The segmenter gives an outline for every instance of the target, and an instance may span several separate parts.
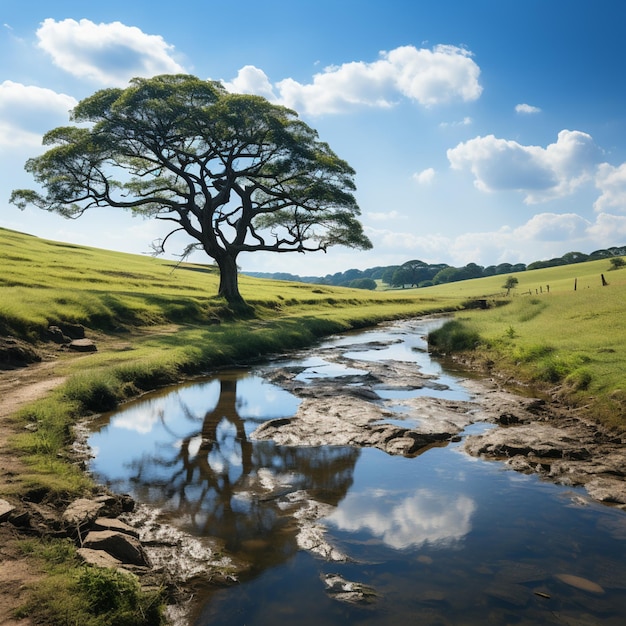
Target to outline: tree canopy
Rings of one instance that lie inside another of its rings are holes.
[[[109,207],[128,209],[135,214],[172,222],[172,228],[165,238],[154,243],[155,252],[161,253],[173,232],[184,231],[192,240],[182,255],[201,247],[220,269],[219,293],[232,303],[242,302],[238,287],[237,258],[241,252],[321,252],[336,244],[365,250],[372,247],[357,218],[361,213],[355,198],[354,170],[334,153],[296,113],[257,96],[228,93],[220,83],[202,80],[189,75],[164,75],[148,79],[134,78],[126,89],[104,89],[78,103],[71,115],[74,125],[53,129],[44,136],[44,145],[51,146],[43,155],[27,160],[26,168],[45,191],[14,190],[10,200],[21,209],[30,204],[74,219],[90,209]]]

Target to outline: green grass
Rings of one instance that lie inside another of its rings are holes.
[[[626,270],[609,271],[610,264],[607,259],[569,266],[518,273],[519,285],[510,298],[510,304],[485,311],[466,311],[456,315],[456,328],[449,329],[451,333],[459,333],[458,324],[464,331],[480,338],[473,356],[484,361],[493,361],[500,373],[549,391],[573,407],[584,408],[584,414],[620,431],[626,428],[626,320],[624,313],[626,301]],[[610,284],[602,287],[601,273]],[[574,291],[574,279],[578,287]],[[486,282],[494,279],[479,279]]]
[[[73,543],[66,539],[30,540],[20,541],[21,552],[36,563],[46,575],[42,581],[38,582],[28,602],[18,613],[17,618],[28,617],[36,623],[44,623],[50,626],[65,626],[69,624],[79,624],[83,626],[158,626],[164,623],[162,609],[163,599],[159,590],[148,592],[142,591],[138,579],[132,574],[85,565],[78,558]]]

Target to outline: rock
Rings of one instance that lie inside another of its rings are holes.
[[[64,512],[62,518],[64,524],[71,529],[82,528],[91,524],[97,518],[104,507],[104,503],[88,499],[82,498],[71,503]]]
[[[138,539],[139,538],[139,534],[137,530],[131,526],[115,518],[108,518],[100,517],[95,520],[93,524],[93,530],[97,531],[101,531],[105,530],[123,533],[134,537]]]
[[[41,357],[35,350],[35,349],[26,342],[9,337],[9,338],[0,337],[0,369],[7,368],[23,367],[35,362],[41,361]]]
[[[519,416],[506,412],[508,413],[502,413],[497,419],[496,417],[496,422],[501,425],[509,425],[516,424],[520,422]]]
[[[85,328],[81,324],[77,324],[65,322],[59,324],[59,328],[61,329],[62,333],[68,337],[73,340],[85,338]]]
[[[89,564],[105,568],[117,569],[122,567],[123,563],[103,550],[96,550],[89,548],[78,548],[77,553],[83,561]]]
[[[599,477],[593,479],[585,484],[585,488],[591,497],[602,502],[621,504],[626,506],[626,484],[623,478]]]
[[[92,340],[88,339],[78,339],[72,340],[69,344],[69,349],[76,351],[83,352],[93,352],[97,350],[96,344]]]
[[[0,499],[0,522],[7,520],[11,514],[15,509],[15,507],[5,500]]]
[[[352,604],[370,604],[376,601],[378,596],[373,588],[363,584],[348,581],[339,575],[335,574],[328,574],[321,577],[328,594],[335,599]]]
[[[578,576],[566,574],[558,574],[554,577],[566,584],[581,590],[596,594],[604,594],[605,592],[601,586],[594,582]]]
[[[497,457],[512,457],[516,455],[531,456],[542,459],[558,459],[563,458],[569,450],[578,449],[578,443],[565,436],[563,430],[547,425],[534,423],[530,425],[511,426],[505,429],[494,429],[478,436],[471,436],[466,439],[466,448],[470,454],[477,455],[484,454]]]
[[[103,550],[123,563],[127,563],[140,566],[150,567],[150,562],[146,553],[140,541],[136,538],[125,533],[107,530],[101,531],[90,531],[83,541],[83,547],[98,550]]]
[[[378,393],[371,389],[366,387],[353,387],[350,391],[354,396],[363,398],[369,400],[380,400],[381,398]]]
[[[64,334],[60,327],[52,325],[47,328],[46,334],[46,338],[58,344],[69,344],[72,340]]]

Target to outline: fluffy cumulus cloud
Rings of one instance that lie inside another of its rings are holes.
[[[522,114],[527,115],[536,114],[541,112],[541,108],[524,103],[516,105],[515,110],[518,114]]]
[[[518,191],[525,194],[525,202],[531,204],[569,195],[582,184],[592,179],[599,159],[600,153],[591,136],[579,131],[561,130],[556,141],[545,148],[538,146],[526,146],[514,141],[497,138],[493,135],[475,138],[448,150],[447,155],[452,169],[472,171],[477,189],[484,191]]]
[[[477,232],[466,232],[456,235],[418,235],[400,230],[367,228],[367,233],[373,242],[378,254],[388,260],[390,264],[403,262],[408,258],[419,258],[427,262],[435,263],[444,262],[458,267],[472,262],[484,265],[503,263],[526,263],[561,256],[565,251],[576,250],[587,252],[616,245],[623,245],[626,240],[626,217],[602,213],[591,221],[575,213],[558,213],[546,212],[534,215],[526,222],[515,227],[505,225],[491,231]]]
[[[553,213],[541,213],[535,215],[523,225],[513,230],[512,237],[521,241],[531,242],[536,241],[559,242],[570,242],[583,239],[587,236],[587,232],[590,224],[587,220],[576,214],[572,213],[559,214]]]
[[[78,103],[73,97],[55,92],[49,89],[33,86],[28,86],[7,80],[0,84],[0,147],[31,147],[40,145],[42,133],[55,126],[67,124],[69,119],[69,111]]]
[[[105,85],[125,85],[129,79],[137,76],[148,77],[164,73],[176,73],[185,72],[184,68],[173,59],[173,47],[165,42],[161,36],[149,35],[134,27],[130,27],[118,22],[96,24],[84,18],[79,21],[68,19],[59,21],[48,17],[37,31],[39,47],[51,56],[54,63],[64,70],[77,77],[87,79]]]
[[[590,235],[597,244],[599,248],[609,247],[613,245],[623,245],[626,240],[626,216],[621,216],[603,213],[598,215],[594,224],[590,225],[589,230]]]
[[[419,172],[413,173],[412,177],[418,184],[423,185],[428,185],[432,183],[436,175],[436,171],[432,168],[428,168]]]
[[[463,48],[441,45],[431,49],[418,49],[413,46],[403,46],[387,52],[381,52],[378,60],[370,63],[358,61],[328,67],[322,72],[314,75],[311,83],[303,84],[291,78],[284,79],[273,85],[262,70],[253,66],[247,66],[241,69],[235,79],[224,84],[233,92],[258,94],[307,114],[314,115],[345,112],[356,106],[390,108],[403,97],[428,107],[454,101],[470,101],[478,99],[483,89],[479,82],[480,69],[473,59],[471,53]]]
[[[626,213],[626,162],[617,167],[612,166],[608,163],[604,163],[599,166],[596,178],[596,185],[601,192],[601,194],[594,204],[594,209],[599,212],[611,209]]]

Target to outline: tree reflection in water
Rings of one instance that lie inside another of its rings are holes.
[[[221,538],[230,552],[244,556],[262,568],[281,560],[297,551],[296,539],[297,528],[292,515],[294,506],[285,499],[286,494],[305,489],[311,499],[334,506],[344,498],[352,484],[354,467],[361,451],[351,447],[293,447],[277,446],[273,442],[250,440],[250,433],[257,424],[277,415],[243,416],[255,399],[237,392],[242,380],[250,378],[243,372],[232,371],[219,375],[219,396],[216,404],[203,417],[189,408],[182,393],[178,403],[184,420],[161,409],[158,416],[162,434],[151,451],[142,450],[139,443],[136,452],[126,465],[132,493],[138,500],[162,507],[172,521],[191,534]],[[189,432],[188,423],[201,424],[201,428]],[[177,430],[187,430],[182,437]]]

